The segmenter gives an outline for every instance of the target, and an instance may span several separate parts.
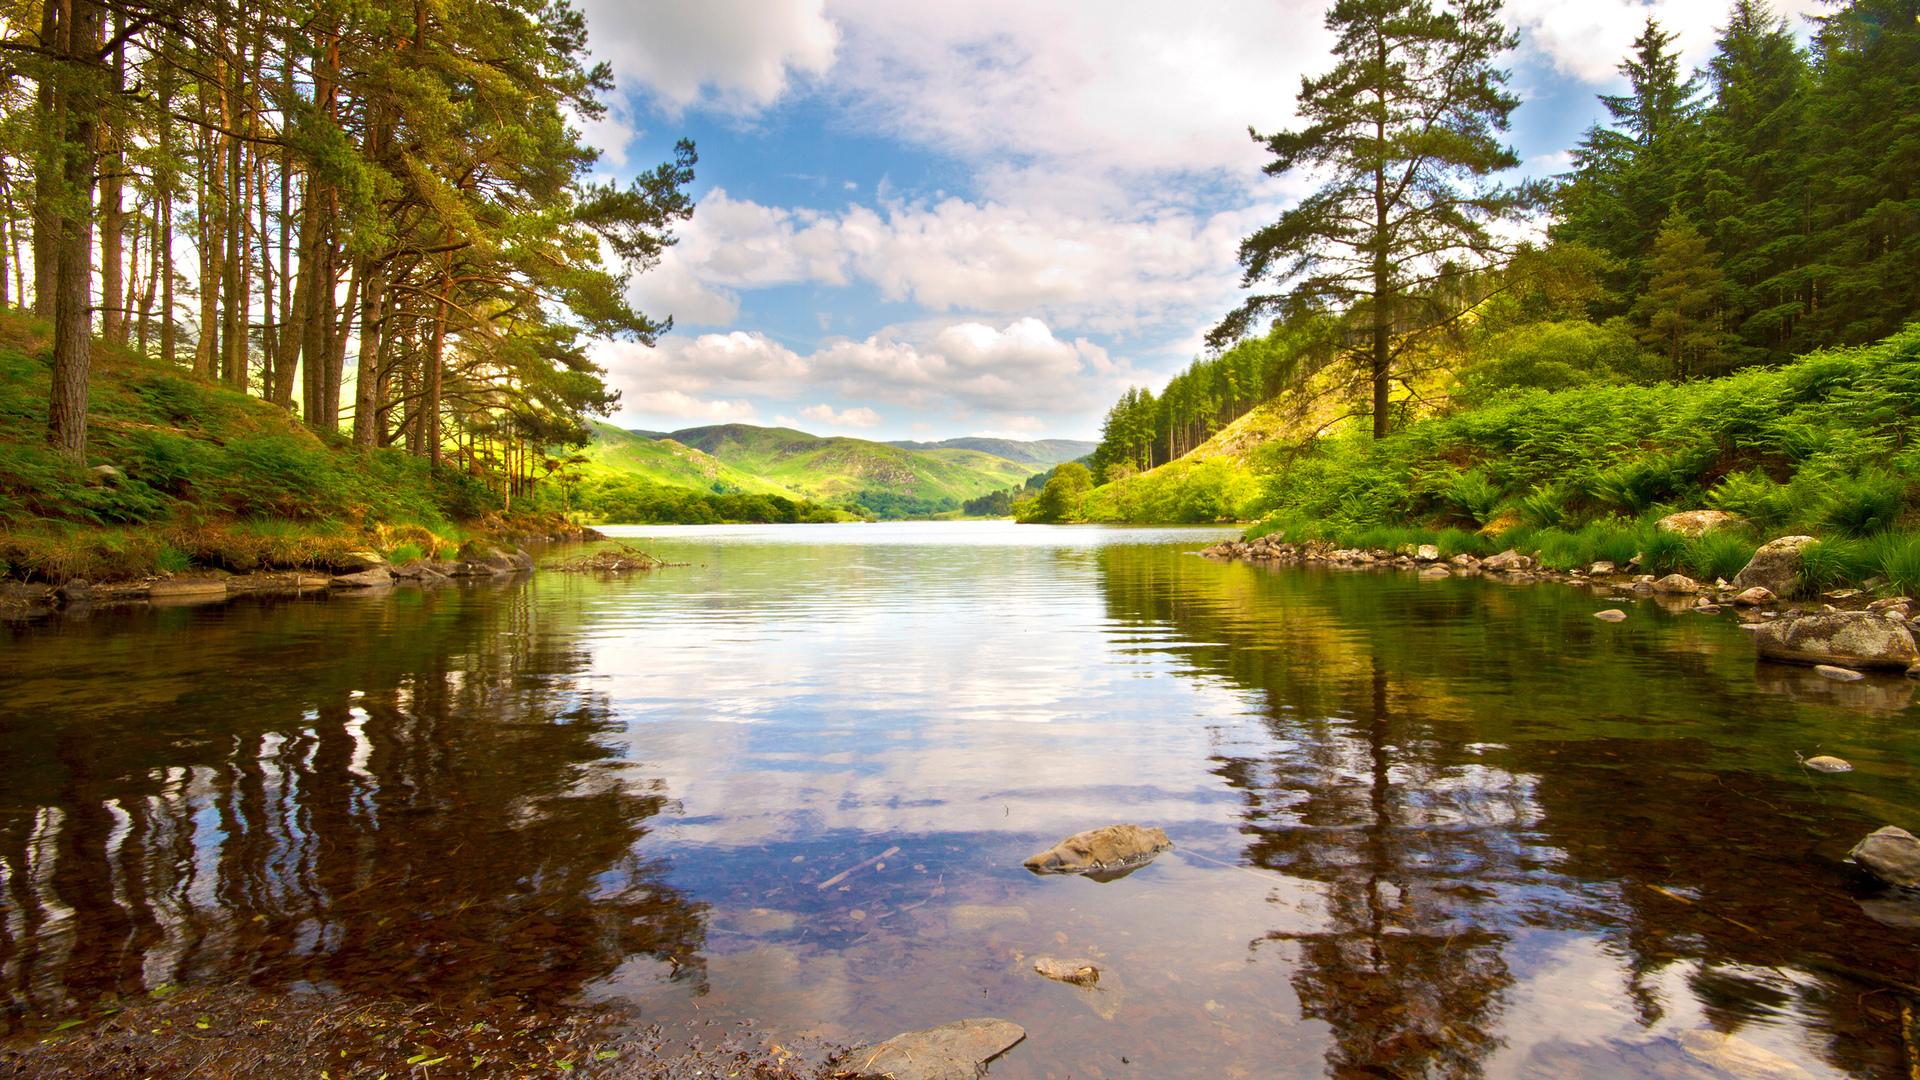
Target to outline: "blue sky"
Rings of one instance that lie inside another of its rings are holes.
[[[595,353],[624,397],[619,425],[662,430],[734,421],[874,438],[1093,438],[1109,404],[1129,383],[1158,387],[1193,358],[1206,329],[1237,302],[1237,242],[1312,187],[1310,177],[1264,178],[1245,128],[1289,125],[1299,78],[1331,66],[1321,2],[1213,0],[1201,5],[1112,0],[976,0],[964,5],[872,0],[585,0],[594,52],[613,66],[619,90],[609,117],[586,128],[608,174],[623,177],[665,159],[681,135],[698,143],[697,211],[666,260],[634,286],[643,311],[675,317],[675,329],[652,347],[604,342]],[[1614,68],[1650,13],[1679,34],[1689,63],[1704,62],[1727,3],[1510,0],[1505,15],[1523,40],[1504,62],[1523,101],[1509,138],[1532,176],[1560,170],[1565,151],[1600,114],[1594,94],[1621,89]],[[1795,22],[1812,0],[1788,0]]]

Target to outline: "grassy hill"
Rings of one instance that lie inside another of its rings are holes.
[[[665,434],[631,432],[595,424],[595,442],[586,451],[588,480],[623,475],[666,487],[773,496],[811,502],[862,506],[885,518],[955,512],[967,500],[1018,485],[1040,468],[1033,460],[1014,460],[959,443],[995,444],[1035,460],[1090,444],[1061,440],[1030,444],[1007,440],[956,440],[912,448],[842,436],[818,436],[792,429],[730,424],[687,429]]]
[[[976,451],[1018,463],[1046,467],[1077,459],[1092,453],[1099,445],[1093,441],[1060,439],[1028,441],[979,437],[964,437],[936,442],[890,441],[887,445],[913,451],[956,450]]]

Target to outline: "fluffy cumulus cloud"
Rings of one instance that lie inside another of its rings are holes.
[[[1717,28],[1725,25],[1731,4],[1686,0],[1511,0],[1506,14],[1522,35],[1521,54],[1539,57],[1560,74],[1591,84],[1610,84],[1616,77],[1617,64],[1628,54],[1649,17],[1656,19],[1665,31],[1677,33],[1685,64],[1703,64],[1717,37]],[[1799,16],[1816,13],[1824,6],[1817,0],[1773,0],[1773,9],[1799,25]]]
[[[653,346],[615,342],[600,344],[597,358],[623,396],[623,416],[635,424],[658,418],[744,419],[752,400],[797,401],[825,393],[844,401],[869,401],[936,413],[950,419],[972,419],[1006,429],[1037,430],[1049,415],[1056,417],[1100,407],[1139,374],[1084,337],[1062,340],[1037,318],[1027,317],[998,327],[971,321],[951,324],[920,338],[885,330],[862,339],[828,338],[803,355],[760,334],[743,332],[665,337]],[[801,416],[820,424],[865,430],[880,426],[883,417],[871,407],[811,403],[799,410]]]
[[[855,407],[837,411],[829,404],[822,403],[805,407],[799,411],[802,417],[830,427],[869,429],[877,427],[881,422],[881,416],[871,408]]]
[[[617,79],[625,85],[643,87],[672,112],[697,104],[737,113],[757,111],[777,101],[797,77],[819,77],[832,68],[841,32],[825,12],[822,0],[635,0],[586,0],[584,7],[590,23],[594,56],[611,64]]]
[[[645,310],[672,313],[680,325],[726,326],[737,316],[739,291],[798,283],[832,286],[868,283],[887,301],[913,303],[928,312],[1009,316],[1029,313],[1061,327],[1103,334],[1129,334],[1216,317],[1237,293],[1235,253],[1239,240],[1272,205],[1203,214],[1163,207],[1134,216],[1084,214],[1051,207],[948,199],[933,205],[891,203],[875,208],[855,204],[835,213],[767,207],[714,190],[702,202],[681,241],[660,269],[640,279],[635,296]]]

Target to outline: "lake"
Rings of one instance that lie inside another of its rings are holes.
[[[841,526],[635,527],[607,531],[679,566],[621,577],[546,572],[474,585],[117,611],[0,627],[0,871],[5,873],[0,965],[11,1031],[42,1030],[107,995],[207,982],[439,1001],[510,996],[549,1008],[617,1003],[667,1025],[750,1019],[773,1039],[869,1040],[974,1015],[1014,1020],[1029,1037],[992,1066],[992,1077],[1905,1077],[1900,984],[1919,981],[1920,904],[1875,892],[1842,860],[1853,842],[1884,823],[1920,830],[1913,685],[1895,676],[1835,684],[1803,669],[1757,664],[1733,615],[1705,616],[1560,585],[1220,562],[1193,554],[1229,530],[903,523]],[[1020,860],[1071,833],[1120,821],[1164,828],[1176,847],[1118,881],[1030,874]],[[1090,958],[1103,970],[1094,988],[1035,975],[1036,957]],[[1852,773],[1813,773],[1795,755],[1845,757]]]

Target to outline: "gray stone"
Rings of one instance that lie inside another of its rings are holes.
[[[460,547],[456,557],[470,567],[479,567],[492,572],[505,573],[531,568],[531,560],[524,568],[511,558],[506,551],[490,541],[476,539],[468,541]]]
[[[1414,556],[1418,561],[1427,562],[1435,562],[1440,560],[1440,552],[1436,545],[1419,545],[1414,552]]]
[[[978,1080],[986,1074],[987,1063],[1025,1038],[1025,1029],[1008,1021],[988,1017],[962,1020],[926,1030],[903,1033],[852,1055],[845,1062],[843,1071],[835,1074],[853,1080]]]
[[[1742,606],[1759,606],[1773,603],[1777,600],[1775,594],[1766,588],[1759,585],[1746,589],[1734,596],[1732,602]]]
[[[1616,572],[1616,565],[1610,561],[1595,561],[1588,570],[1589,574],[1595,576],[1610,575]]]
[[[1875,612],[1885,612],[1893,608],[1907,608],[1912,602],[1911,598],[1904,596],[1896,596],[1875,601],[1869,604],[1867,610]]]
[[[1657,531],[1675,533],[1689,537],[1698,537],[1716,529],[1748,526],[1748,521],[1738,515],[1716,510],[1697,510],[1673,514],[1659,520],[1656,524]]]
[[[1152,860],[1158,854],[1174,847],[1165,832],[1158,828],[1143,828],[1130,824],[1117,824],[1072,835],[1050,848],[1028,857],[1022,864],[1035,874],[1080,874],[1121,876]]]
[[[1792,663],[1825,664],[1848,668],[1886,668],[1904,671],[1920,661],[1920,653],[1906,624],[1875,613],[1838,611],[1785,618],[1758,627],[1753,636],[1760,657]]]
[[[330,582],[333,586],[347,588],[366,588],[392,584],[393,576],[385,567],[376,567],[350,574],[335,575]]]
[[[1757,586],[1765,588],[1778,597],[1791,597],[1801,594],[1805,585],[1800,576],[1802,561],[1801,554],[1804,549],[1819,542],[1816,538],[1805,536],[1790,536],[1776,539],[1761,546],[1748,564],[1734,579],[1733,587],[1744,590]]]
[[[1700,593],[1702,589],[1701,584],[1693,579],[1684,575],[1676,573],[1659,579],[1652,583],[1655,592],[1693,595]]]
[[[1920,887],[1920,839],[1898,827],[1886,826],[1863,839],[1848,853],[1851,859],[1885,884],[1908,888]]]
[[[419,581],[444,581],[449,576],[436,568],[436,564],[423,559],[411,562],[402,566],[394,567],[390,570],[392,578]]]
[[[61,600],[69,604],[83,602],[90,600],[92,592],[92,585],[84,579],[75,578],[61,585],[56,591]]]
[[[1487,571],[1529,570],[1533,564],[1531,558],[1519,554],[1513,548],[1481,561],[1480,568]]]
[[[1481,565],[1479,560],[1472,556],[1464,553],[1455,556],[1448,561],[1449,565],[1461,569],[1478,569]]]
[[[330,562],[330,568],[338,575],[349,575],[377,569],[386,570],[391,564],[382,556],[372,551],[352,551]]]

